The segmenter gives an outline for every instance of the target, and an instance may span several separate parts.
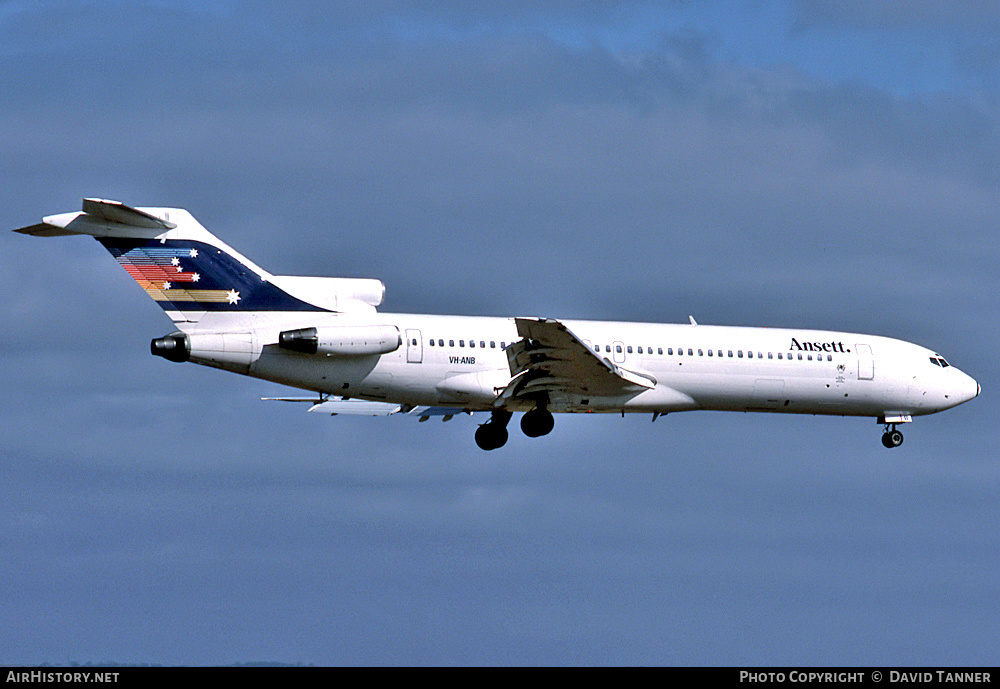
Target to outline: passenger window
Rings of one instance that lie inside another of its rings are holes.
[[[464,347],[465,345],[465,341],[463,340],[459,340],[459,347]]]
[[[711,357],[713,356],[713,350],[708,350],[708,356]]]
[[[743,350],[738,350],[737,354],[738,358],[743,358]]]
[[[506,347],[506,345],[504,341],[501,341],[500,345],[504,350]]]
[[[632,350],[632,346],[627,346],[627,353],[632,353],[633,349]]]
[[[600,352],[600,345],[595,345],[594,347],[594,351],[596,352]]]
[[[476,347],[476,343],[475,340],[470,340],[469,344],[470,348],[474,348]]]
[[[430,339],[429,342],[430,346],[435,346],[435,341],[434,339]]]
[[[658,347],[660,348],[657,348],[658,355],[663,355],[663,351],[662,347]]]
[[[722,349],[717,351],[717,356],[721,358],[723,357]]]
[[[799,353],[797,357],[799,361],[800,359],[800,362],[803,358],[801,353]]]
[[[780,351],[777,355],[777,358],[782,361],[783,355]]]
[[[669,356],[670,355],[673,355],[673,348],[668,348],[667,352]]]
[[[610,353],[611,351],[611,346],[609,345],[605,345],[605,351],[606,353]]]
[[[679,356],[683,356],[684,353],[683,348],[678,348],[677,353]]]
[[[808,355],[807,356],[807,360],[812,361],[813,359],[812,355],[810,354]]]
[[[689,348],[687,351],[687,353],[689,356],[693,356],[693,349]]]
[[[698,356],[704,356],[703,351],[702,349],[698,349]]]
[[[449,340],[449,346],[454,348],[455,344],[454,340]]]
[[[495,341],[490,341],[490,348],[494,349],[496,348],[496,344]]]
[[[753,358],[754,356],[752,351],[748,351],[748,358]]]
[[[763,354],[760,352],[757,353],[758,358],[763,358]]]
[[[828,362],[832,362],[832,355],[827,354],[827,360]]]

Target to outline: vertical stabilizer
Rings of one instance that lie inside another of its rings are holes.
[[[159,304],[176,324],[197,323],[206,312],[289,311],[325,311],[325,309],[292,296],[271,282],[271,275],[215,237],[185,210],[172,208],[133,208],[116,201],[84,199],[83,211],[44,217],[43,223],[15,230],[21,233],[44,237],[83,234],[94,236],[148,295]]]

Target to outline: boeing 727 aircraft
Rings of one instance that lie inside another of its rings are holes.
[[[873,417],[884,426],[882,444],[892,449],[904,441],[896,425],[959,405],[979,395],[980,385],[932,350],[893,338],[843,332],[697,325],[593,321],[378,313],[386,289],[379,280],[272,275],[220,241],[181,208],[132,208],[116,201],[84,199],[82,211],[44,217],[43,222],[15,231],[36,236],[90,235],[96,238],[175,323],[176,332],[151,340],[151,353],[174,362],[194,362],[314,392],[316,397],[275,399],[312,402],[311,411],[339,414],[442,416],[487,411],[491,418],[476,429],[475,440],[484,451],[502,447],[508,439],[507,425],[515,412],[523,412],[519,426],[527,436],[540,437],[554,429],[553,413],[648,413],[654,416],[688,410],[748,411]]]

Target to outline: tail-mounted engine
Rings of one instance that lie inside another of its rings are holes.
[[[288,350],[308,354],[317,354],[331,356],[365,356],[386,354],[396,350],[402,345],[402,337],[398,327],[389,325],[370,325],[368,326],[351,326],[315,327],[284,331],[279,334],[278,347]]]
[[[214,333],[204,332],[185,333],[178,331],[166,336],[154,339],[150,343],[151,354],[176,362],[192,362],[242,373],[247,373],[253,358],[253,335],[248,332]]]
[[[170,335],[153,339],[150,344],[151,352],[154,356],[159,356],[171,361],[180,363],[185,362],[190,360],[191,352],[187,337],[184,333],[177,332]]]

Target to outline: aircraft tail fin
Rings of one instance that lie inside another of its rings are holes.
[[[83,211],[44,217],[42,223],[14,230],[27,235],[46,237],[76,235],[90,235],[96,238],[151,298],[157,302],[174,322],[180,325],[197,323],[206,312],[305,311],[343,311],[364,309],[373,311],[385,289],[380,281],[327,278],[294,278],[287,276],[273,276],[211,234],[187,210],[172,208],[134,208],[116,201],[89,198],[83,200]]]

